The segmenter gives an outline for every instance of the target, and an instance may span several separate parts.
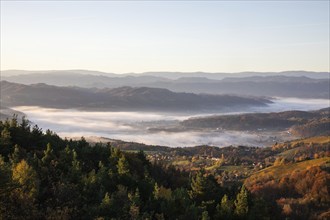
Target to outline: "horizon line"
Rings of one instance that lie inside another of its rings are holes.
[[[0,68],[0,72],[11,71],[16,71],[37,72],[43,72],[64,71],[80,71],[97,72],[109,74],[115,74],[119,75],[128,74],[134,74],[155,73],[202,73],[219,74],[224,73],[228,74],[249,73],[275,73],[296,72],[304,72],[325,73],[330,73],[330,70],[326,71],[305,70],[292,70],[272,71],[258,71],[248,70],[236,72],[231,72],[221,71],[217,72],[197,71],[174,71],[158,70],[154,70],[139,72],[126,72],[120,73],[112,72],[108,72],[100,70],[82,69],[77,69],[54,69],[34,70],[28,69],[30,70],[22,69],[9,69],[1,70]]]

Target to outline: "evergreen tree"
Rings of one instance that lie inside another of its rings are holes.
[[[204,199],[206,191],[207,191],[207,181],[205,177],[204,177],[202,172],[198,172],[194,178],[192,178],[191,183],[191,190],[189,193],[191,198],[195,200],[196,202],[200,203]]]
[[[74,183],[78,183],[80,181],[82,172],[81,165],[80,161],[78,159],[77,152],[74,150],[72,150],[72,163],[70,171],[71,177],[70,175],[70,180]]]
[[[222,197],[220,204],[217,205],[216,210],[216,218],[221,219],[232,219],[233,205],[234,205],[232,201],[230,200],[226,194]]]
[[[159,193],[160,189],[157,183],[155,183],[154,188],[153,195],[156,200],[160,199],[159,198]]]
[[[128,197],[127,188],[122,185],[119,185],[117,186],[118,190],[112,194],[110,198],[111,210],[113,217],[117,218],[118,219],[125,219],[129,218],[129,216],[130,202]]]
[[[107,191],[103,199],[102,200],[101,205],[100,205],[102,209],[106,209],[110,208],[111,202],[110,197],[108,192]]]
[[[14,146],[14,150],[13,152],[10,156],[10,160],[12,164],[16,164],[21,161],[22,157],[23,159],[23,154],[21,149],[17,144]]]
[[[14,203],[18,200],[16,198],[13,202],[13,192],[18,189],[20,185],[15,181],[12,180],[12,168],[9,162],[5,162],[4,157],[0,155],[0,219],[17,219],[18,217],[16,213],[16,207]]]
[[[12,118],[9,123],[10,123],[10,127],[13,128],[17,128],[18,126],[18,118],[17,120],[18,115],[16,114],[14,114]]]
[[[129,165],[124,155],[121,155],[121,156],[118,161],[117,168],[119,174],[121,175],[125,175],[129,174]]]
[[[208,211],[204,211],[202,214],[201,220],[210,220],[210,218],[208,214]]]
[[[12,151],[12,147],[10,131],[6,127],[1,131],[0,140],[0,155],[2,155],[8,158],[8,156],[11,152]]]
[[[74,171],[79,172],[81,171],[81,167],[80,162],[77,157],[78,157],[77,154],[77,153],[74,149],[72,152],[73,161],[72,159],[72,167]]]
[[[249,214],[248,219],[254,220],[253,219],[267,220],[271,219],[269,213],[269,208],[267,202],[262,198],[257,198],[259,197],[252,199],[252,205],[250,209],[249,210]]]
[[[189,194],[185,188],[178,188],[174,190],[172,195],[173,205],[172,210],[173,208],[174,218],[181,219],[198,219],[198,214],[199,210],[198,209],[195,205],[195,201],[191,200]]]
[[[140,213],[140,207],[141,203],[139,189],[137,188],[134,194],[129,194],[129,198],[131,202],[129,213],[131,217],[131,219],[138,219],[138,217]]]
[[[235,215],[239,218],[245,218],[247,216],[249,208],[248,205],[248,193],[244,185],[241,188],[240,192],[237,195],[235,202],[234,201],[235,207],[235,212],[234,210]]]
[[[99,207],[99,212],[102,217],[110,217],[111,213],[112,215],[111,207],[112,203],[111,198],[108,192],[107,191],[103,198]]]
[[[52,147],[50,143],[48,143],[46,149],[45,151],[44,149],[44,155],[41,160],[43,160],[41,161],[45,164],[49,164],[51,161],[52,160],[55,158],[55,155],[54,155]]]

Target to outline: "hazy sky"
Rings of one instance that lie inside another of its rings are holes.
[[[227,1],[123,1],[14,1],[1,1],[1,70],[10,69],[44,70],[49,69],[88,69],[119,73],[153,71],[198,71],[221,72],[300,70],[329,71],[329,1]]]

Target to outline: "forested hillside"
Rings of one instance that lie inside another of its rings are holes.
[[[216,158],[213,166],[204,166],[199,169],[181,169],[179,161],[180,155],[172,154],[173,162],[157,161],[156,157],[142,152],[122,151],[117,147],[101,144],[90,145],[84,138],[78,141],[62,139],[48,129],[45,133],[38,126],[33,126],[25,118],[20,122],[15,118],[0,122],[1,141],[0,146],[0,218],[5,219],[284,219],[328,219],[330,200],[327,186],[329,182],[329,137],[324,137],[321,141],[314,139],[313,155],[306,149],[307,157],[285,157],[287,151],[308,145],[312,145],[313,141],[301,141],[294,145],[279,145],[273,148],[227,148],[221,151],[222,155]],[[246,174],[235,176],[235,171],[228,169],[235,164],[240,166],[242,171],[247,169]],[[250,167],[250,161],[269,161],[267,167]],[[190,160],[193,164],[198,160],[206,162],[208,157]],[[202,154],[194,147],[195,156]],[[236,160],[238,155],[243,160]]]
[[[253,113],[234,115],[213,116],[192,118],[182,121],[181,124],[185,129],[198,129],[202,128],[223,130],[254,131],[261,131],[266,130],[270,131],[283,130],[287,130],[293,134],[302,137],[310,137],[320,135],[330,135],[330,130],[329,126],[330,122],[330,112],[329,107],[315,111],[288,111],[272,113]]]

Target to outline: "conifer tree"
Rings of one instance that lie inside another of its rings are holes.
[[[2,155],[7,157],[10,153],[12,149],[11,144],[12,146],[11,139],[10,131],[5,127],[1,132],[0,139],[0,155]]]
[[[243,218],[246,217],[249,209],[248,204],[248,193],[244,185],[241,188],[240,192],[237,195],[235,202],[234,201],[235,207],[235,212],[234,210],[235,215],[239,218]]]
[[[78,159],[77,152],[74,150],[72,150],[72,159],[70,171],[70,178],[72,182],[77,183],[80,181],[82,172],[81,171],[81,164],[79,160]]]
[[[129,198],[131,202],[130,209],[129,208],[129,213],[131,217],[131,219],[138,219],[138,217],[140,213],[140,205],[141,205],[139,189],[137,188],[134,194],[129,194]]]
[[[99,207],[100,214],[104,217],[110,217],[110,216],[112,213],[111,206],[112,204],[111,197],[107,191],[103,198]]]
[[[227,195],[225,194],[222,198],[220,204],[217,205],[216,210],[216,217],[219,219],[230,219],[232,218],[233,206],[233,202],[229,199]]]
[[[157,199],[155,200],[159,199],[159,191],[160,189],[157,183],[155,183],[154,188],[153,194],[155,199]]]
[[[72,159],[72,166],[73,170],[77,171],[78,173],[81,169],[80,163],[77,157],[77,153],[74,149],[72,152],[73,161]]]
[[[20,161],[22,157],[22,151],[18,145],[17,144],[14,146],[14,150],[13,152],[10,156],[11,163],[15,164],[19,162],[20,162]]]
[[[208,211],[204,211],[202,214],[201,220],[210,220],[210,218],[208,214]]]
[[[55,156],[54,155],[52,147],[50,143],[48,143],[47,146],[46,150],[44,150],[44,155],[42,159],[41,159],[44,164],[49,164],[52,159],[54,159]]]
[[[118,172],[121,175],[125,175],[129,173],[129,165],[124,155],[120,155],[122,156],[119,158],[117,166]]]
[[[189,193],[190,197],[195,200],[199,203],[200,202],[204,199],[205,193],[207,189],[207,181],[205,177],[203,176],[202,172],[198,172],[195,177],[196,178],[192,178],[191,183],[191,190]]]
[[[105,209],[110,208],[111,202],[110,197],[108,192],[106,192],[106,193],[103,199],[102,198],[101,207]]]

